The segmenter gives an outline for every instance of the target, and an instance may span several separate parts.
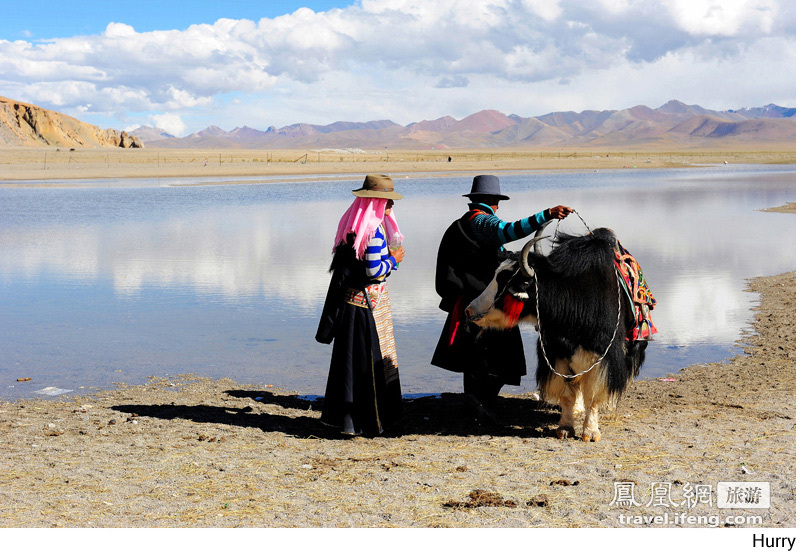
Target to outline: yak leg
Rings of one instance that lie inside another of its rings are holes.
[[[599,405],[597,402],[593,402],[587,409],[585,419],[582,440],[586,442],[598,442],[601,438],[598,421],[599,413]]]
[[[599,428],[599,410],[601,402],[596,391],[592,389],[593,379],[591,375],[595,374],[598,366],[588,373],[589,377],[582,385],[584,397],[587,404],[585,412],[582,439],[585,442],[596,442],[600,440],[601,436]]]
[[[570,389],[570,385],[566,384],[566,388],[560,400],[561,414],[557,434],[557,439],[573,438],[576,433],[574,425],[574,406],[576,401],[577,391]]]
[[[552,390],[559,391],[559,402],[561,409],[561,414],[556,435],[558,439],[573,438],[577,434],[574,427],[576,418],[584,412],[583,398],[577,383],[568,381],[558,375],[553,375],[550,383]],[[570,376],[572,374],[567,361],[563,359],[558,359],[555,365],[555,370],[562,375]]]
[[[604,364],[597,364],[580,378],[581,389],[586,406],[583,430],[582,440],[586,442],[598,442],[601,438],[599,423],[599,410],[607,398],[605,379],[606,370]],[[578,370],[584,370],[591,366],[598,358],[595,354],[582,350],[577,352],[571,362],[573,367],[584,367]]]

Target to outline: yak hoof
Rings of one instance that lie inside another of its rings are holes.
[[[575,438],[575,430],[573,426],[567,425],[562,425],[558,427],[556,434],[557,438],[561,440],[568,438]]]
[[[585,442],[598,442],[601,438],[601,433],[597,430],[591,430],[583,432],[582,440]]]

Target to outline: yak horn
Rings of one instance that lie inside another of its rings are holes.
[[[547,234],[542,236],[538,236],[527,242],[523,249],[519,255],[519,266],[524,275],[528,278],[533,278],[535,274],[535,270],[529,265],[528,258],[530,252],[537,242],[547,237]]]

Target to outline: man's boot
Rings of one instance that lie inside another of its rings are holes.
[[[495,383],[491,382],[486,376],[475,372],[466,372],[464,375],[464,390],[466,406],[468,411],[469,417],[483,425],[497,425],[498,421],[492,409],[492,404],[496,397],[501,386],[493,392]]]

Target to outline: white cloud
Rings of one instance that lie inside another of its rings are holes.
[[[0,82],[5,92],[26,95],[25,100],[67,112],[100,115],[126,123],[130,113],[175,114],[186,124],[208,114],[206,125],[217,124],[227,129],[246,124],[260,128],[300,121],[323,123],[341,119],[367,120],[377,118],[420,120],[450,114],[458,118],[490,106],[528,116],[561,109],[615,108],[639,91],[638,104],[662,103],[676,96],[677,84],[695,80],[695,89],[712,103],[763,104],[794,90],[794,74],[766,76],[766,67],[790,67],[795,60],[795,5],[789,0],[606,0],[579,2],[564,0],[480,0],[469,3],[459,0],[364,0],[358,5],[317,13],[304,7],[290,14],[256,21],[224,19],[179,30],[160,30],[141,33],[123,22],[110,23],[101,35],[58,38],[46,42],[0,41]],[[230,122],[215,121],[215,114],[226,114],[218,101],[235,96],[245,100]],[[597,107],[602,100],[614,102],[615,107]],[[780,48],[772,53],[764,48],[768,43]],[[265,121],[247,120],[260,113]],[[734,73],[730,79],[718,67]]]
[[[528,11],[547,21],[554,21],[561,15],[563,11],[560,5],[560,0],[523,0],[523,5]]]
[[[112,22],[108,24],[103,36],[114,39],[132,37],[136,37],[136,31],[132,26],[124,24]]]
[[[469,83],[469,80],[463,76],[457,76],[446,76],[442,77],[436,86],[438,88],[448,88],[463,87],[467,87]]]
[[[149,116],[150,121],[154,127],[162,129],[174,136],[181,136],[185,133],[186,127],[180,115],[168,113],[162,114],[154,114]]]
[[[730,37],[745,34],[754,30],[760,33],[769,33],[778,15],[778,2],[771,0],[670,0],[669,5],[669,10],[681,28],[696,36],[705,36],[709,35]]]

